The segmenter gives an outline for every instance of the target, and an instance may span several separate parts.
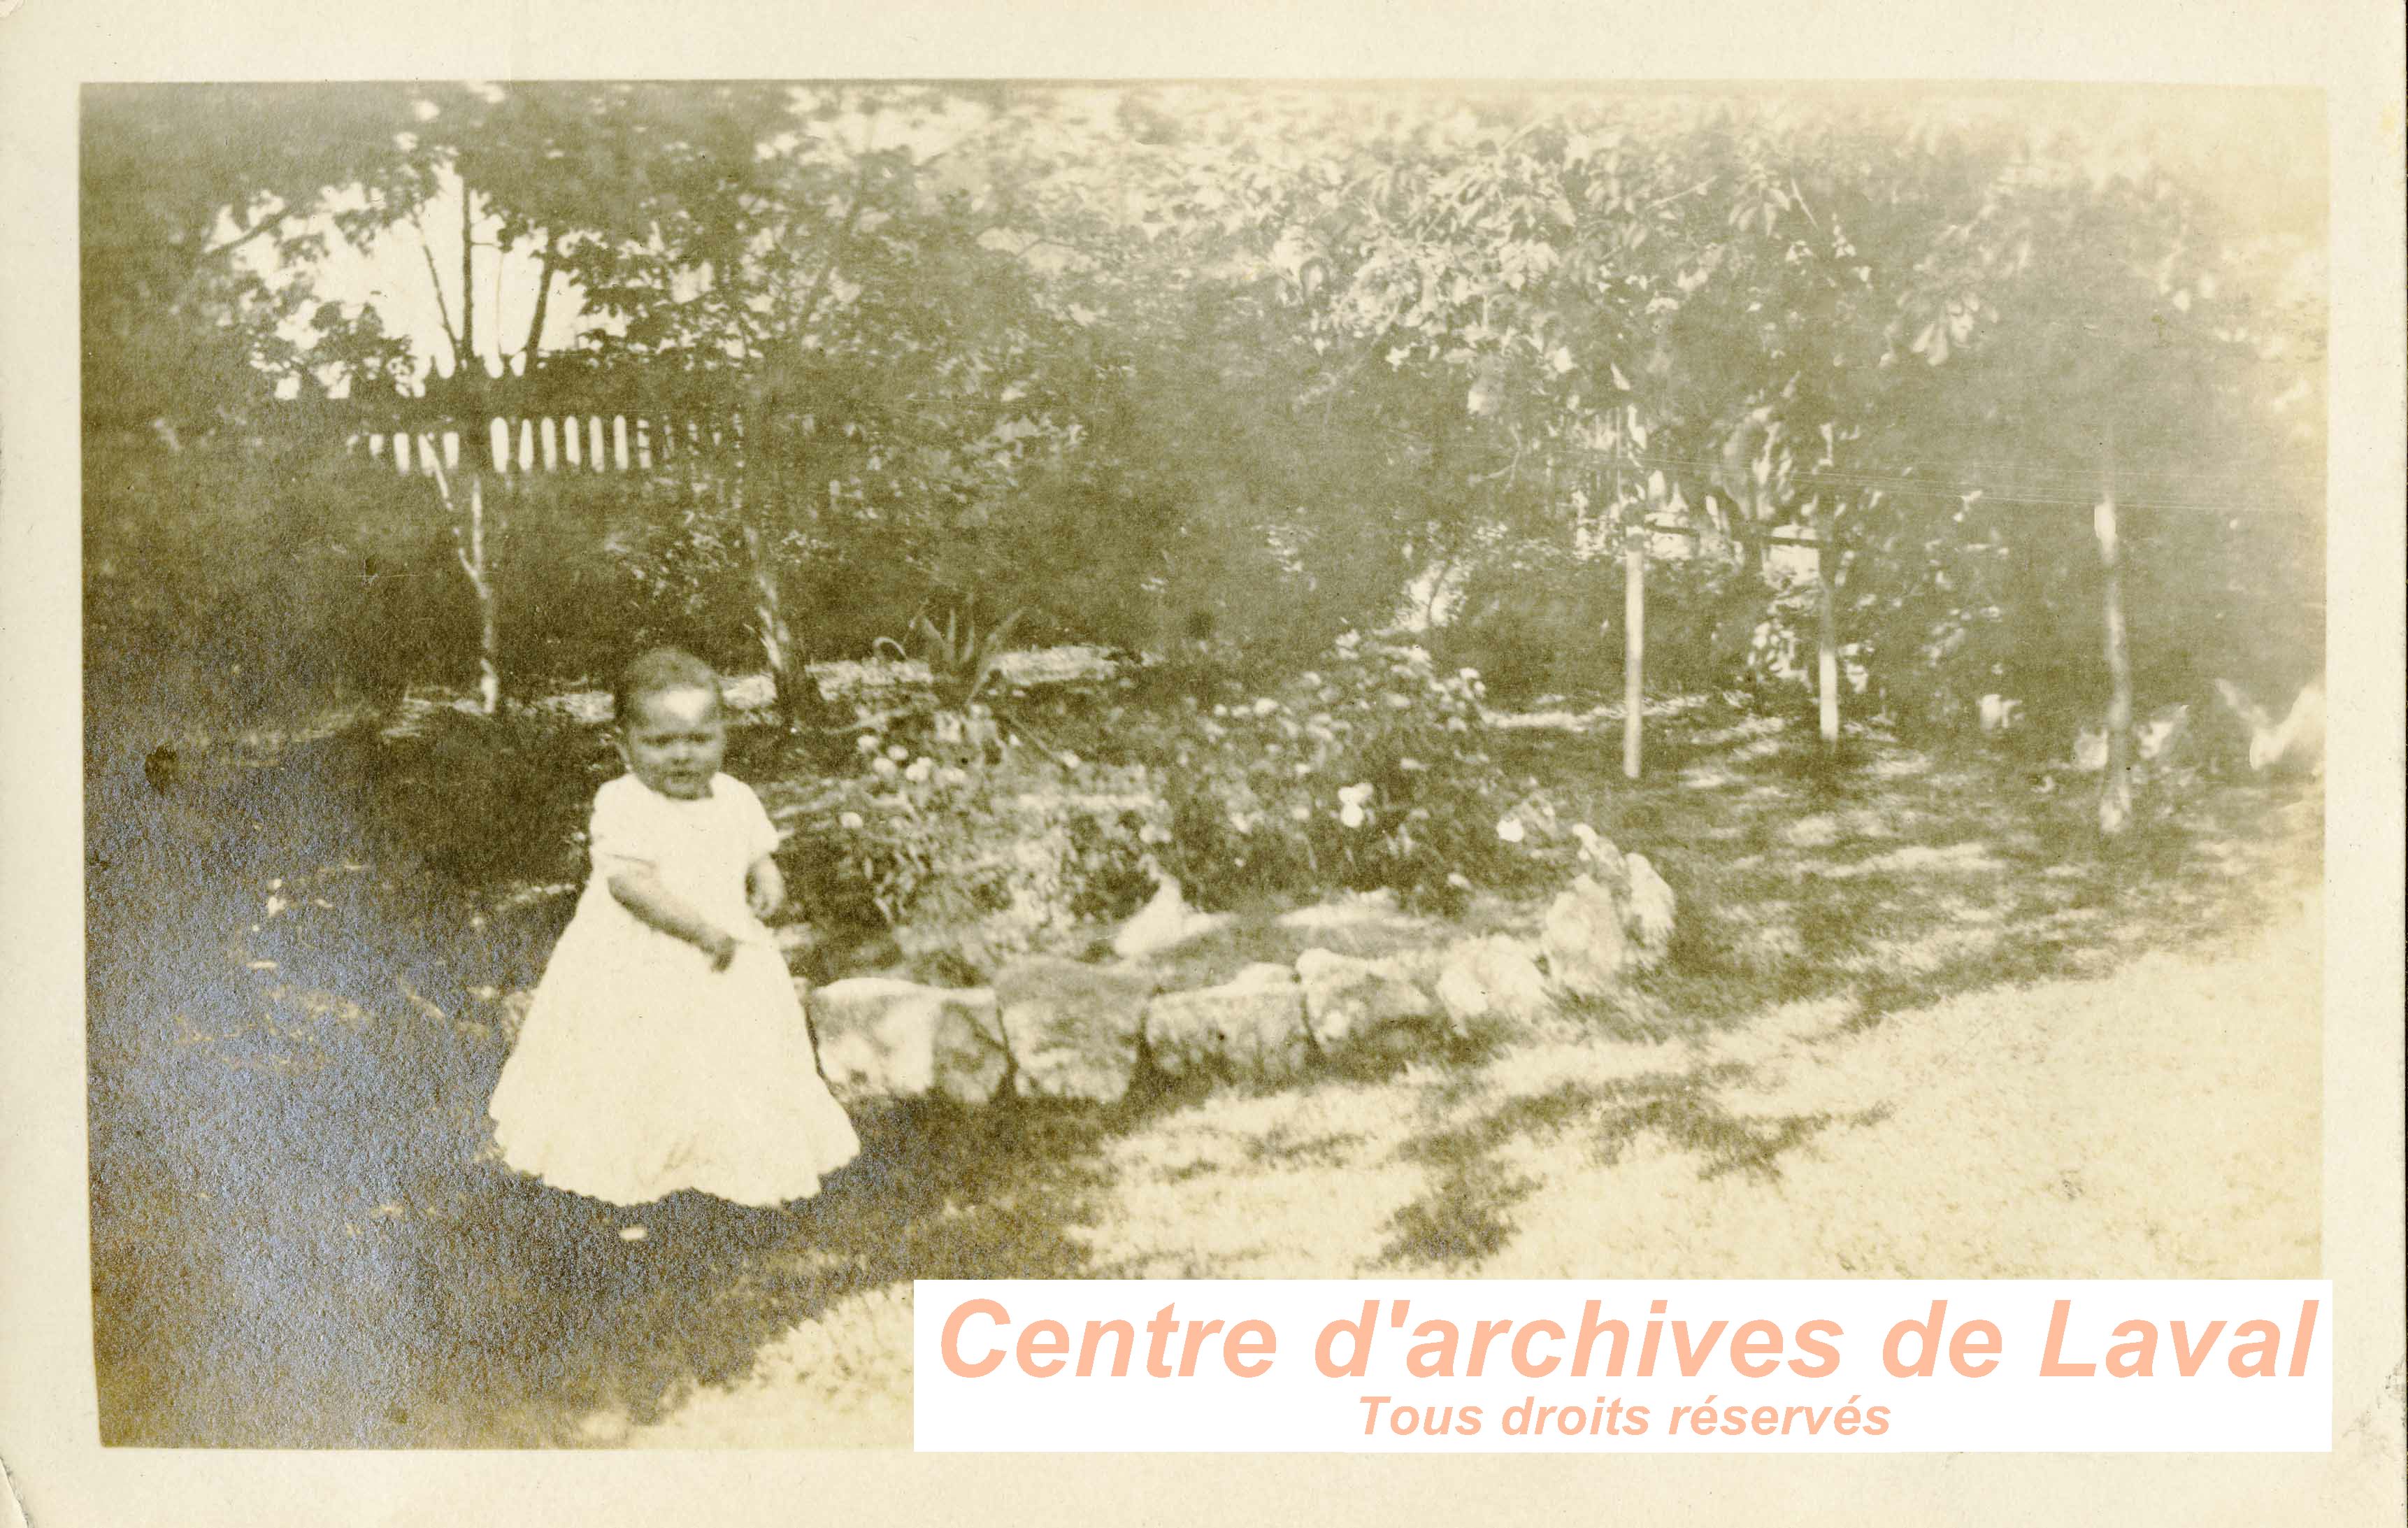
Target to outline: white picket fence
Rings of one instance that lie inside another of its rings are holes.
[[[673,462],[724,453],[741,440],[741,427],[731,421],[595,413],[492,418],[480,451],[472,451],[472,466],[499,473],[651,471]],[[422,430],[366,431],[351,436],[346,445],[354,452],[364,451],[371,460],[389,462],[397,473],[432,475],[437,458],[446,471],[457,471],[469,443],[455,425]]]

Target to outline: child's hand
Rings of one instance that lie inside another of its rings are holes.
[[[748,901],[751,911],[755,917],[766,921],[782,906],[784,900],[782,876],[772,859],[765,858],[752,867],[748,883]]]
[[[713,929],[700,944],[710,962],[712,972],[724,972],[728,968],[738,946],[737,939],[724,930]]]

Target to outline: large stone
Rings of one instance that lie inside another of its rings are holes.
[[[1295,968],[1302,988],[1307,1023],[1315,1043],[1326,1050],[1368,1042],[1383,1044],[1386,1031],[1418,1029],[1443,1012],[1440,1002],[1423,986],[1434,976],[1426,963],[1400,956],[1368,960],[1315,947],[1299,956]]]
[[[1501,934],[1459,943],[1447,954],[1436,985],[1436,994],[1450,1022],[1460,1031],[1486,1024],[1526,1029],[1541,1022],[1552,1013],[1553,1001],[1547,981],[1529,951],[1518,941]]]
[[[1010,1068],[999,1028],[993,990],[935,987],[896,978],[857,976],[812,989],[807,995],[822,1070],[839,1097],[918,1097],[935,1091],[968,1104],[991,1101]]]
[[[1216,987],[1156,996],[1148,1007],[1143,1025],[1147,1045],[1158,1066],[1174,1074],[1217,1062],[1251,1075],[1279,1079],[1303,1069],[1312,1049],[1306,1035],[1302,989],[1293,970],[1281,964],[1251,964],[1230,981]]]
[[[1039,958],[1019,961],[1001,972],[995,980],[1003,1041],[1017,1067],[1016,1088],[1026,1096],[1115,1102],[1125,1094],[1136,1071],[1142,1017],[1154,980],[1142,971],[1089,965],[1063,959]]]
[[[1542,923],[1541,941],[1551,976],[1561,990],[1579,997],[1603,997],[1617,989],[1623,977],[1627,953],[1622,911],[1611,890],[1584,873],[1553,901]]]
[[[1677,905],[1676,896],[1644,855],[1632,853],[1626,859],[1627,894],[1624,908],[1625,930],[1628,939],[1625,957],[1635,969],[1653,970],[1670,955]]]
[[[1396,929],[1414,927],[1416,921],[1401,912],[1395,890],[1383,888],[1374,891],[1345,894],[1337,900],[1291,910],[1276,917],[1276,926],[1288,930],[1313,932],[1335,930]]]
[[[1182,887],[1176,879],[1165,878],[1149,902],[1125,924],[1112,941],[1112,951],[1123,959],[1136,959],[1173,949],[1221,930],[1232,921],[1228,915],[1198,914],[1185,904]]]

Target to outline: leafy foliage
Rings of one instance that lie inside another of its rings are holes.
[[[2243,196],[2176,111],[2069,96],[2037,117],[2020,101],[1136,86],[1111,90],[522,83],[504,86],[96,94],[87,119],[87,310],[97,383],[85,392],[113,421],[264,419],[274,392],[387,385],[413,364],[374,314],[315,303],[307,278],[319,244],[403,230],[459,186],[468,223],[584,315],[574,348],[540,354],[540,329],[467,347],[475,305],[462,289],[452,347],[520,352],[529,378],[566,396],[697,399],[745,423],[742,456],[683,469],[588,557],[557,514],[506,591],[546,669],[608,644],[566,629],[606,587],[641,591],[642,623],[731,656],[758,643],[766,589],[812,656],[864,653],[924,610],[1026,610],[1020,634],[1171,655],[1208,638],[1293,670],[1345,628],[1384,626],[1409,583],[1434,568],[1537,577],[1543,617],[1519,633],[1469,609],[1498,684],[1555,688],[1619,661],[1584,634],[1606,627],[1619,571],[1578,550],[1642,516],[1685,523],[1708,551],[1696,572],[1656,567],[1651,597],[1668,684],[1722,678],[1756,588],[1743,569],[1769,524],[1809,523],[1834,537],[1842,638],[1893,714],[1942,723],[1994,689],[2081,694],[2099,645],[2086,511],[2112,483],[2129,522],[2128,598],[2143,685],[2179,690],[2222,675],[2273,693],[2317,662],[2322,324],[2312,204],[2259,162]]]
[[[1143,767],[1102,768],[973,726],[965,743],[960,713],[940,713],[950,741],[923,755],[875,731],[859,734],[867,768],[822,804],[811,829],[820,864],[810,873],[820,902],[864,901],[918,954],[948,954],[987,972],[1012,957],[1063,944],[1084,921],[1125,915],[1152,890],[1151,846],[1164,840],[1159,797]]]
[[[1345,634],[1313,669],[1257,693],[1228,684],[1209,707],[1193,697],[1186,710],[1127,715],[1118,725],[1129,752],[1153,763],[1165,782],[1170,837],[1161,859],[1204,906],[1231,906],[1313,895],[1325,890],[1392,888],[1445,904],[1479,885],[1510,884],[1525,864],[1498,836],[1517,800],[1489,752],[1478,705],[1484,689],[1476,672],[1441,673],[1425,649]]]

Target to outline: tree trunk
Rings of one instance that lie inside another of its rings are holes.
[[[2110,697],[2106,720],[2107,761],[2099,811],[2100,831],[2113,837],[2128,829],[2133,813],[2131,778],[2133,705],[2121,585],[2117,509],[2112,483],[2104,489],[2095,512],[2094,526],[2101,557],[2105,656],[2110,684]]]
[[[480,659],[479,690],[480,709],[488,717],[498,713],[501,691],[500,644],[496,591],[487,553],[486,520],[481,490],[481,475],[472,473],[470,483],[470,537],[476,571],[474,581],[478,598],[480,628],[479,650]]]
[[[758,404],[743,417],[743,451],[738,514],[745,542],[754,594],[755,628],[774,687],[781,718],[790,729],[826,725],[826,705],[809,671],[806,657],[796,641],[784,609],[776,540],[777,509],[784,503],[782,472],[775,452],[772,410]]]
[[[1836,749],[1840,737],[1839,660],[1834,590],[1838,549],[1834,533],[1836,517],[1818,504],[1813,511],[1816,559],[1818,637],[1817,667],[1820,737],[1827,749]]]
[[[460,363],[464,371],[471,368],[481,368],[481,360],[477,356],[473,290],[473,191],[464,178],[462,183],[463,214],[462,228],[462,297]]]
[[[804,689],[813,685],[796,649],[789,624],[783,613],[781,591],[771,546],[747,513],[742,527],[755,596],[755,623],[767,668],[772,678],[781,716],[791,728],[805,720]]]
[[[456,555],[476,598],[479,618],[479,697],[480,713],[491,717],[498,712],[501,694],[500,650],[497,593],[488,553],[487,520],[482,495],[481,473],[471,467],[465,526],[455,519],[452,531]],[[437,479],[438,490],[448,509],[459,512],[449,490],[448,475],[432,434],[420,437],[422,454]]]
[[[524,343],[522,349],[522,375],[532,375],[547,318],[549,296],[552,283],[550,246],[539,255],[538,292]]]

